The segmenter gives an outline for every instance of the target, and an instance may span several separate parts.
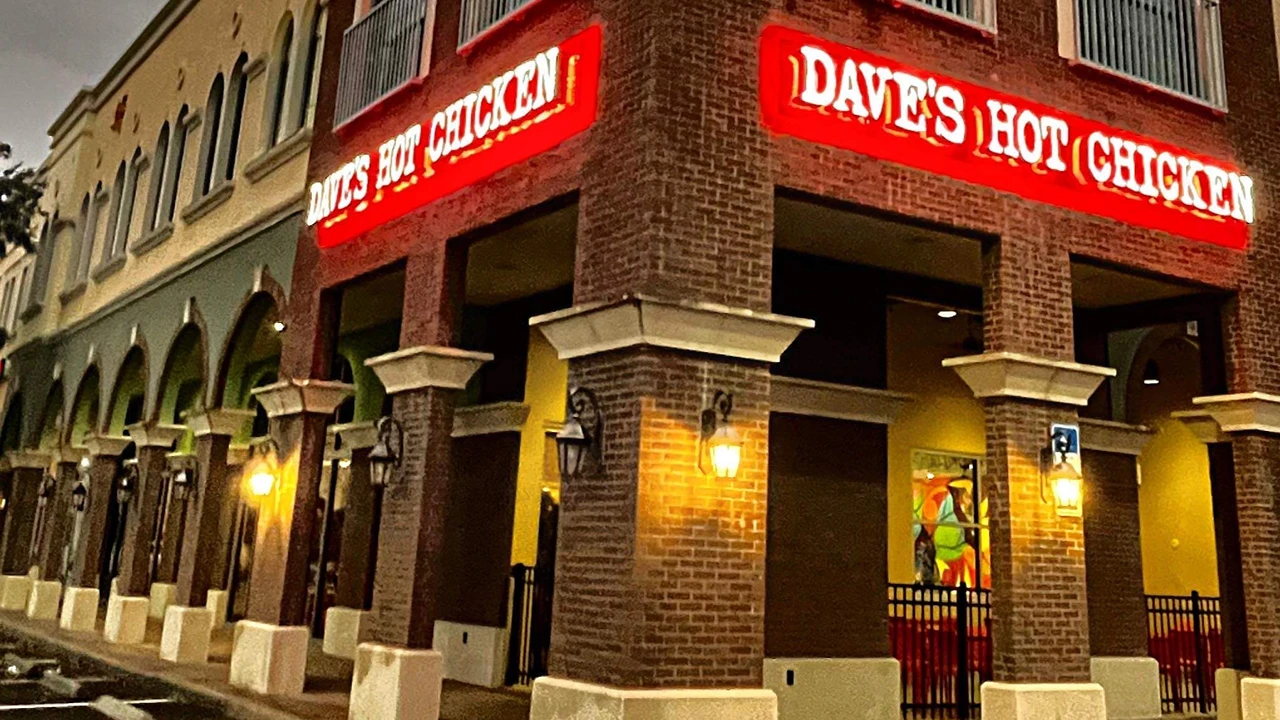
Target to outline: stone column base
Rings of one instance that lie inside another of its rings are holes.
[[[32,579],[26,575],[15,576],[7,575],[0,582],[0,610],[11,611],[22,611],[26,609],[32,585]]]
[[[170,605],[166,611],[160,649],[160,658],[170,662],[195,664],[207,662],[210,650],[212,626],[211,618],[212,612],[206,608],[196,608]]]
[[[472,625],[443,621],[437,621],[434,626],[432,647],[440,652],[444,661],[444,678],[468,684],[491,688],[504,686],[510,633],[507,628]]]
[[[236,624],[230,667],[230,684],[266,695],[300,694],[304,688],[310,628],[304,627],[281,627],[253,621],[242,621]]]
[[[1241,695],[1242,680],[1249,676],[1246,671],[1228,668],[1219,668],[1215,674],[1217,716],[1218,720],[1242,720]]]
[[[1105,720],[1107,716],[1104,689],[1096,683],[1024,684],[989,682],[983,684],[981,690],[982,720],[1044,720],[1049,717],[1061,720]]]
[[[86,588],[73,587],[67,588],[60,616],[60,629],[81,632],[94,632],[100,595],[97,588]]]
[[[1280,720],[1280,680],[1246,677],[1240,681],[1240,703],[1241,715],[1244,720]]]
[[[899,662],[891,658],[867,659],[765,659],[764,664],[764,687],[777,695],[778,720],[807,720],[814,718],[837,720],[901,720],[901,675]]]
[[[144,641],[147,624],[147,611],[149,604],[148,598],[114,595],[109,599],[105,621],[104,636],[109,642],[127,645],[137,645]]]
[[[62,591],[62,584],[57,581],[37,581],[33,582],[25,614],[31,619],[40,620],[57,620]]]
[[[1161,713],[1161,702],[1159,664],[1155,659],[1148,657],[1092,657],[1091,662],[1091,680],[1104,689],[1107,715],[1108,720],[1142,720],[1159,717]]]
[[[150,587],[148,617],[163,620],[166,616],[166,609],[175,602],[176,590],[176,585],[168,583],[153,583]]]
[[[357,648],[350,701],[349,720],[437,720],[440,712],[440,697],[443,678],[443,657],[435,650],[416,650],[365,643]]]
[[[649,720],[653,718],[696,718],[700,720],[778,720],[778,701],[773,692],[766,690],[622,690],[561,679],[544,677],[534,681],[530,715],[531,720]]]
[[[331,607],[326,612],[323,652],[329,655],[355,660],[358,645],[363,641],[362,633],[367,624],[370,614],[366,611],[342,607]]]
[[[229,594],[226,590],[208,590],[205,608],[211,612],[210,619],[211,628],[215,629],[225,624],[227,619],[227,614]]]

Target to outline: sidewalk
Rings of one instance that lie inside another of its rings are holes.
[[[233,626],[227,625],[214,630],[209,663],[202,665],[177,665],[160,660],[158,656],[162,625],[158,620],[149,620],[145,641],[140,646],[122,646],[109,643],[102,637],[103,615],[98,616],[96,633],[73,633],[59,629],[55,621],[33,621],[16,612],[0,612],[0,635],[52,655],[67,653],[107,664],[128,673],[164,682],[177,692],[223,707],[230,717],[246,720],[334,720],[347,718],[352,662],[322,654],[319,641],[312,642],[308,659],[306,688],[302,696],[266,697],[229,685],[228,678]],[[493,690],[446,682],[442,694],[441,720],[527,720],[529,715],[529,695],[518,690]]]

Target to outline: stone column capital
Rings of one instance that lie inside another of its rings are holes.
[[[943,367],[953,369],[970,388],[978,399],[991,398],[1012,398],[1083,407],[1105,378],[1116,377],[1116,369],[1055,360],[1012,352],[996,352],[979,355],[951,358],[943,361]]]
[[[494,359],[492,354],[439,346],[418,346],[371,358],[365,361],[365,365],[375,372],[386,389],[386,393],[393,395],[426,388],[462,390],[483,364]]]
[[[815,321],[710,303],[659,299],[635,294],[617,301],[589,304],[531,318],[530,325],[539,329],[556,350],[562,361],[611,351],[642,346],[658,347],[766,363],[776,363],[803,330],[815,328]]]
[[[132,441],[129,437],[94,434],[86,437],[84,441],[84,445],[90,457],[118,457],[123,454],[124,450]]]
[[[1193,404],[1204,411],[1219,425],[1221,432],[1226,434],[1250,432],[1274,435],[1280,435],[1280,396],[1261,392],[1240,393],[1192,398]]]
[[[34,469],[47,470],[51,464],[53,459],[52,454],[40,451],[19,450],[6,453],[5,457],[11,469]]]
[[[1222,430],[1218,423],[1207,410],[1188,410],[1171,413],[1171,417],[1179,421],[1192,432],[1199,441],[1206,444],[1228,442],[1229,438]]]
[[[234,436],[246,423],[251,421],[256,413],[249,409],[215,408],[206,410],[187,413],[184,418],[196,437],[208,435],[215,435]]]
[[[269,417],[273,418],[292,415],[305,414],[329,415],[347,398],[354,393],[354,385],[333,381],[309,379],[286,379],[273,384],[253,389],[251,393],[266,410]]]
[[[149,421],[132,424],[126,427],[126,431],[137,448],[150,447],[159,447],[166,448],[171,447],[187,430],[186,426]]]

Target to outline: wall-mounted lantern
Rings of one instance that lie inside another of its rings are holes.
[[[1079,433],[1078,427],[1054,424],[1051,429],[1049,446],[1042,450],[1041,464],[1042,486],[1042,499],[1053,504],[1057,515],[1061,517],[1083,517],[1083,487],[1084,481],[1081,469]]]
[[[53,496],[56,490],[57,480],[55,476],[48,472],[46,472],[43,477],[39,492],[39,498],[46,502]]]
[[[562,479],[580,478],[583,472],[585,460],[588,456],[594,456],[598,466],[601,462],[602,454],[601,448],[603,423],[595,395],[591,390],[584,388],[575,388],[570,392],[568,400],[569,417],[561,430],[556,436],[559,469]]]
[[[249,473],[249,488],[252,495],[258,498],[264,498],[272,493],[279,473],[278,460],[278,447],[274,440],[268,437],[251,444],[249,457],[246,463]]]
[[[72,489],[72,499],[71,504],[74,511],[78,513],[83,513],[87,507],[88,489],[88,484],[83,480],[79,480]]]
[[[122,508],[130,504],[139,482],[139,472],[136,458],[124,461],[123,471],[117,483],[116,492],[117,504]]]
[[[385,488],[390,484],[395,472],[400,466],[404,431],[400,423],[390,416],[384,416],[377,422],[377,440],[369,452],[370,472],[370,485],[375,488]]]
[[[701,422],[701,446],[699,454],[699,468],[705,473],[712,474],[717,478],[730,479],[737,477],[742,457],[742,440],[729,419],[733,409],[733,395],[717,389],[713,399],[712,406],[702,411]],[[707,471],[704,461],[708,457],[710,461],[711,473]]]
[[[170,464],[167,472],[169,481],[174,498],[181,501],[187,500],[196,486],[198,472],[195,458],[188,455],[171,456]]]

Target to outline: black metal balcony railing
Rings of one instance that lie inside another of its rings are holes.
[[[993,28],[995,23],[995,0],[915,0],[916,3],[933,9],[946,14],[951,15],[981,26]]]
[[[459,39],[459,46],[464,45],[513,14],[522,7],[529,4],[535,0],[462,0]]]
[[[345,32],[334,123],[340,125],[417,76],[420,70],[424,31],[426,0],[385,0]]]

